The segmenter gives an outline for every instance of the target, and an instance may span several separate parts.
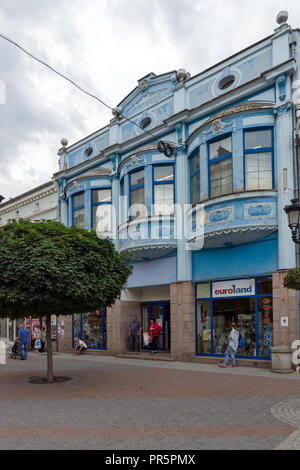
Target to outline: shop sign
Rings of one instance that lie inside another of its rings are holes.
[[[225,281],[212,283],[213,298],[240,297],[246,297],[255,295],[255,279],[242,279],[244,280]]]

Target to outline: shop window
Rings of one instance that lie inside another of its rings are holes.
[[[74,225],[78,227],[79,228],[84,228],[85,224],[84,217],[85,219],[84,202],[84,193],[80,193],[72,197],[72,225]]]
[[[244,145],[245,173],[245,189],[248,190],[273,189],[273,153],[272,142],[273,138],[272,134],[272,130],[256,130],[254,131],[249,131],[245,132]]]
[[[191,204],[196,204],[200,202],[200,167],[199,148],[196,153],[190,158],[190,196]]]
[[[107,346],[107,313],[105,308],[102,308],[97,311],[83,314],[77,314],[73,315],[73,348],[74,346],[74,338],[77,337],[83,340],[87,345],[89,349],[105,349]]]
[[[197,302],[196,303],[197,315],[196,319],[197,329],[196,349],[198,354],[211,354],[224,355],[228,345],[232,322],[236,323],[244,339],[244,346],[238,349],[237,356],[264,358],[270,359],[273,342],[273,318],[272,295],[272,277],[264,277],[253,280],[253,286],[248,297],[244,296],[245,282],[248,280],[224,281],[220,288],[212,286],[212,297],[210,293],[210,283],[202,284],[197,284],[196,289]],[[237,289],[240,289],[240,295],[237,295]],[[225,296],[217,299],[216,295]],[[249,287],[251,283],[249,279]]]
[[[139,170],[130,174],[130,188],[129,213],[129,217],[131,221],[137,218],[145,216],[144,197],[144,170]]]
[[[231,330],[231,323],[235,322],[244,338],[244,347],[238,351],[238,355],[255,356],[256,354],[256,343],[255,320],[255,298],[241,298],[239,299],[229,299],[213,300],[213,314],[214,336],[214,352],[217,354],[224,354],[227,348],[229,341],[229,337]]]
[[[197,303],[197,352],[201,354],[209,354],[211,351],[211,314],[210,299],[206,300],[198,300]]]
[[[167,165],[165,166],[153,166],[153,177],[154,211],[154,215],[163,215],[168,216],[174,214],[174,165]]]
[[[232,193],[232,144],[231,137],[227,137],[209,144],[209,165],[210,187],[210,197],[215,197]]]
[[[97,233],[107,233],[111,232],[111,189],[110,188],[106,189],[100,189],[92,191],[92,229],[94,232],[97,228]]]

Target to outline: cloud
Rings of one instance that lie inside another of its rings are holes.
[[[151,72],[158,74],[183,67],[194,75],[272,33],[276,26],[275,19],[277,12],[283,8],[281,0],[238,0],[229,0],[225,3],[221,0],[195,1],[191,0],[96,0],[18,0],[0,0],[0,31],[20,43],[35,55],[46,61],[112,106],[120,102],[137,85],[137,80]],[[57,171],[57,151],[63,136],[73,143],[107,124],[111,118],[111,112],[38,63],[34,61],[10,44],[0,39],[0,80],[6,87],[6,105],[0,105],[0,193],[6,197],[13,197],[51,179],[53,173]],[[293,0],[286,0],[284,6],[290,13],[290,24],[295,27],[300,26],[300,5]]]

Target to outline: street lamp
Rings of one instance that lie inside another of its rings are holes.
[[[298,199],[294,199],[292,200],[291,201],[291,205],[285,207],[284,210],[288,216],[289,224],[289,228],[291,229],[293,242],[300,245],[299,231],[300,225],[300,205]]]

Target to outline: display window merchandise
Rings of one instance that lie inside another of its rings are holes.
[[[273,342],[272,281],[272,277],[265,277],[202,283],[196,285],[196,350],[198,355],[223,355],[227,349],[232,322],[236,323],[244,340],[243,345],[237,352],[237,356],[253,358],[269,359],[271,355],[271,349]]]
[[[78,338],[84,341],[87,345],[88,349],[107,349],[107,313],[105,308],[102,308],[94,312],[91,312],[83,314],[77,314],[73,315],[73,320],[72,343],[74,348],[74,338]]]

